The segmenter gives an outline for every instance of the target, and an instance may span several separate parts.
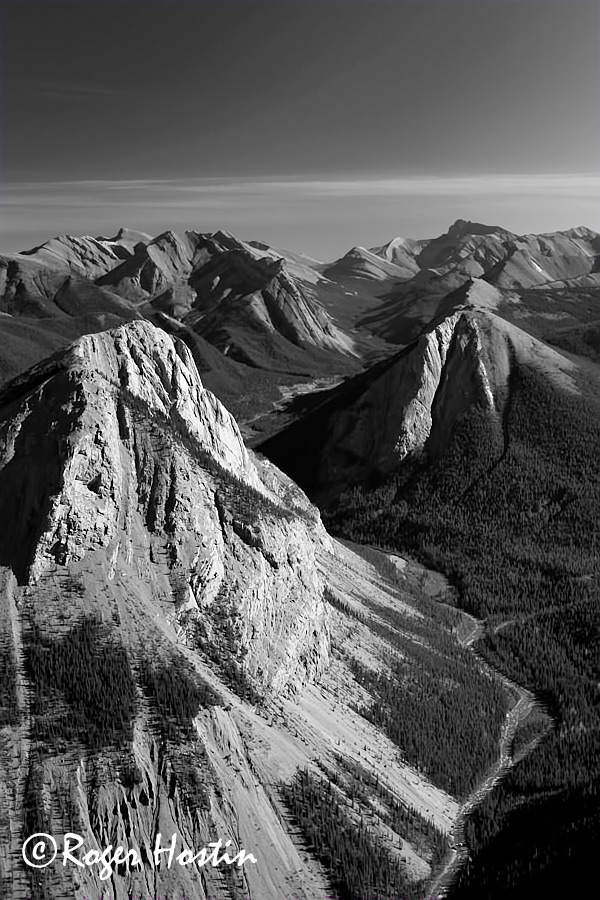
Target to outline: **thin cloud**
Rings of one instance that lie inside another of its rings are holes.
[[[8,191],[44,191],[61,190],[65,188],[86,188],[110,190],[128,190],[143,189],[160,185],[172,185],[178,183],[172,179],[122,179],[118,180],[96,179],[83,179],[81,180],[44,181],[24,181],[5,184],[3,190]]]
[[[326,196],[381,197],[392,196],[445,196],[525,194],[581,194],[600,190],[600,174],[552,174],[544,175],[534,174],[463,176],[423,176],[373,179],[318,181],[303,182],[302,189],[317,195]],[[273,188],[284,187],[274,182]],[[292,187],[288,182],[286,188]]]
[[[355,243],[375,245],[394,235],[429,236],[440,233],[457,217],[501,223],[516,233],[545,232],[584,223],[599,230],[600,173],[502,174],[432,176],[434,175],[329,178],[323,177],[223,177],[179,179],[90,179],[66,181],[23,182],[4,185],[0,199],[0,252],[12,252],[48,239],[55,234],[109,234],[124,225],[154,234],[165,229],[211,231],[221,228],[248,233],[261,240],[296,247],[318,258],[334,258]]]
[[[254,193],[258,194],[285,193],[304,194],[313,196],[354,197],[501,195],[508,193],[545,195],[584,194],[600,190],[600,174],[593,173],[581,174],[507,174],[472,176],[411,176],[376,178],[263,180],[224,181],[218,184],[205,183],[173,184],[170,188],[175,192]]]
[[[48,193],[93,191],[98,199],[105,192],[126,192],[132,195],[145,194],[137,200],[133,195],[127,201],[146,206],[151,202],[148,192],[158,195],[168,194],[170,199],[163,198],[165,203],[189,205],[181,200],[181,195],[204,196],[217,195],[235,197],[251,196],[276,197],[360,197],[383,198],[387,197],[486,196],[524,195],[557,196],[569,195],[583,197],[600,192],[600,173],[576,173],[524,174],[447,175],[443,176],[425,175],[371,178],[318,179],[297,177],[285,178],[234,178],[93,180],[50,182],[25,182],[5,186],[4,190],[10,194],[38,192],[46,197]],[[155,196],[155,202],[162,202],[162,198]]]

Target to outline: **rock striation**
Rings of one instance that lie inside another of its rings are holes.
[[[240,247],[214,257],[212,261],[195,272],[189,280],[197,295],[193,309],[185,320],[199,333],[231,355],[241,357],[244,362],[253,361],[254,354],[250,355],[247,348],[247,337],[264,332],[283,339],[296,346],[343,353],[353,353],[353,342],[335,324],[322,307],[309,296],[309,289],[304,287],[287,272],[284,260],[266,256],[257,258]]]
[[[282,688],[317,672],[326,660],[327,644],[320,585],[314,565],[315,545],[328,539],[314,518],[290,517],[280,504],[279,491],[289,494],[289,484],[272,476],[272,487],[266,487],[231,415],[208,390],[204,390],[190,351],[184,344],[143,321],[108,332],[84,337],[62,353],[6,387],[0,396],[0,404],[12,412],[0,431],[0,485],[7,514],[15,519],[14,532],[4,540],[4,554],[18,558],[20,579],[34,585],[60,565],[67,566],[99,551],[110,556],[110,569],[116,571],[123,556],[130,558],[144,522],[168,550],[173,566],[187,574],[186,610],[209,605],[226,585],[224,572],[243,571],[245,586],[240,592],[240,612],[244,614],[249,668],[266,684]],[[269,510],[268,525],[252,511],[253,503]],[[194,458],[194,451],[213,469],[210,475]],[[248,494],[245,502],[234,496],[239,483]]]

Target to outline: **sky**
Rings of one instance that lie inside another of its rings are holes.
[[[121,226],[156,234],[164,230],[233,231],[236,235],[302,251],[321,259],[334,259],[356,244],[373,247],[396,236],[429,237],[443,232],[458,218],[500,225],[522,234],[586,225],[600,231],[600,0],[118,0],[0,0],[0,253],[32,247],[59,233],[113,236]]]

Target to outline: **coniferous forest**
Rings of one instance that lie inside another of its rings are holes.
[[[93,749],[114,746],[126,747],[133,738],[133,724],[138,708],[136,685],[126,650],[109,635],[108,629],[97,618],[89,617],[74,627],[61,639],[51,638],[32,620],[27,636],[25,659],[26,671],[32,687],[31,709],[35,723],[34,734],[37,740],[47,740],[52,744],[63,741],[80,741]]]
[[[486,621],[486,632],[477,650],[510,678],[535,692],[554,716],[556,726],[532,752],[518,763],[468,819],[466,835],[473,854],[454,891],[457,898],[530,898],[558,888],[576,895],[592,878],[593,850],[600,836],[600,637],[597,536],[600,507],[600,402],[591,394],[559,391],[528,367],[514,365],[503,418],[474,409],[458,425],[444,454],[436,460],[420,459],[377,486],[356,487],[346,493],[327,517],[329,527],[353,540],[414,554],[428,565],[446,574],[458,592],[460,605]]]
[[[456,611],[421,597],[417,602],[429,612],[430,618],[410,621],[411,637],[405,633],[406,621],[402,614],[390,608],[375,607],[376,617],[359,616],[362,622],[398,652],[388,658],[389,672],[375,672],[352,657],[350,665],[353,676],[375,700],[359,708],[360,714],[384,731],[397,746],[407,762],[421,770],[436,784],[456,797],[464,797],[473,789],[496,758],[501,727],[507,708],[507,698],[499,682],[479,667],[474,667],[471,653],[458,645],[449,625],[458,625],[459,615]],[[326,588],[325,597],[331,605],[352,616],[351,607],[338,601],[332,591]],[[389,582],[393,580],[394,571],[384,571],[386,556],[377,553],[374,561]]]
[[[333,885],[342,900],[355,900],[368,897],[397,897],[403,900],[419,900],[423,886],[410,881],[406,876],[394,848],[382,847],[376,836],[370,830],[368,820],[354,804],[349,802],[331,781],[304,769],[299,771],[292,783],[282,787],[283,798],[312,850],[331,873]]]
[[[192,721],[201,708],[220,705],[221,699],[216,691],[210,686],[202,681],[190,665],[181,659],[163,660],[152,662],[147,658],[142,658],[139,665],[140,680],[157,722],[160,734],[170,740],[177,741],[193,736]]]
[[[0,727],[17,724],[19,717],[16,692],[16,685],[17,667],[12,637],[8,631],[0,626]]]

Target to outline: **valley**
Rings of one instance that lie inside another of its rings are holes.
[[[135,840],[147,855],[158,830],[196,848],[218,835],[256,855],[259,865],[239,870],[119,870],[110,881],[111,900],[124,900],[132,892],[185,891],[198,900],[361,898],[525,898],[556,883],[567,889],[564,858],[579,859],[569,885],[585,885],[597,822],[597,619],[600,408],[594,346],[600,237],[586,228],[532,236],[458,219],[444,235],[427,240],[395,239],[376,248],[356,247],[330,264],[221,231],[58,238],[0,261],[0,482],[2,592],[0,647],[1,884],[14,900],[83,897],[102,888],[95,873],[52,868],[34,876],[19,859],[20,838],[34,826],[61,836],[73,829],[99,846]]]
[[[439,900],[452,895],[452,891],[462,867],[468,863],[470,856],[469,846],[466,841],[466,824],[468,817],[501,780],[512,766],[533,750],[555,723],[553,717],[547,713],[532,692],[512,681],[496,668],[484,663],[489,670],[501,680],[513,704],[507,713],[501,734],[498,759],[484,779],[461,806],[450,836],[450,854],[443,868],[428,889],[428,900]],[[472,616],[463,614],[467,621],[467,633],[459,639],[462,646],[471,647],[484,635],[484,623]],[[517,760],[514,748],[516,734],[530,724],[531,720],[535,720],[535,731],[527,744],[520,752]],[[493,631],[497,633],[498,625]]]

